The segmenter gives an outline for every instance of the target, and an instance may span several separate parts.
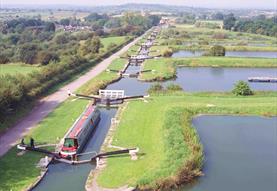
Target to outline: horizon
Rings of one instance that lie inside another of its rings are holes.
[[[277,8],[277,2],[274,0],[266,0],[267,2],[265,3],[258,0],[245,0],[242,4],[241,0],[234,0],[230,2],[226,0],[219,2],[215,0],[199,0],[195,1],[191,0],[186,0],[185,2],[180,0],[171,0],[170,3],[166,0],[150,0],[147,2],[140,2],[140,0],[117,0],[116,3],[114,1],[106,0],[99,1],[79,0],[78,2],[71,0],[60,0],[59,2],[52,0],[22,0],[24,1],[16,0],[11,1],[9,0],[0,0],[0,7],[14,7],[21,6],[25,7],[48,6],[76,6],[81,7],[85,6],[89,7],[110,6],[118,6],[128,4],[154,4],[159,5],[176,6],[180,6],[198,8],[206,8],[229,9],[268,9],[273,10]]]

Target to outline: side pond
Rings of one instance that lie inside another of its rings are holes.
[[[204,167],[203,171],[205,175],[197,180],[193,183],[179,190],[186,191],[196,191],[200,190],[211,191],[220,190],[229,191],[238,190],[247,191],[245,190],[258,191],[264,190],[273,191],[277,190],[277,183],[276,185],[277,176],[277,117],[270,118],[266,118],[250,116],[200,116],[193,119],[193,126],[197,129],[201,142],[204,146],[205,158]]]

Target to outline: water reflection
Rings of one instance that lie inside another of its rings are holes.
[[[277,52],[267,51],[226,51],[225,57],[244,57],[261,58],[277,58]],[[188,51],[183,50],[175,52],[172,56],[173,58],[177,58],[192,57],[199,57],[203,55],[204,53],[204,51]]]

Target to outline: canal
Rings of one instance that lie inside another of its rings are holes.
[[[273,188],[272,181],[276,176],[276,163],[272,160],[276,160],[276,153],[272,152],[276,147],[276,130],[276,118],[272,118],[268,119],[256,117],[240,117],[218,116],[202,116],[194,119],[193,124],[199,133],[201,140],[204,145],[206,160],[204,167],[205,176],[197,180],[196,184],[182,189],[187,190],[237,190],[240,186],[246,190],[249,186],[248,181],[252,181],[250,187],[253,191],[263,187],[265,191]],[[182,86],[185,91],[230,91],[236,81],[241,80],[245,80],[249,77],[254,76],[276,76],[277,69],[229,68],[179,68],[177,74],[177,79],[162,83],[166,85],[173,82]],[[61,163],[58,163],[49,165],[49,171],[40,183],[34,190],[39,191],[57,190],[62,191],[69,191],[84,190],[86,180],[90,171],[95,168],[95,164],[87,164],[75,166]],[[115,116],[117,109],[109,109],[101,108],[101,120],[83,152],[99,151],[109,130],[111,119]],[[146,95],[149,88],[153,83],[140,82],[135,78],[126,77],[117,82],[109,85],[106,89],[125,90],[125,95]],[[251,87],[258,90],[276,90],[276,85],[272,84],[251,84]],[[125,73],[135,73],[140,71],[140,66],[130,66]],[[81,159],[89,159],[92,155],[81,156]]]
[[[95,168],[95,164],[71,165],[63,163],[50,164],[46,175],[38,185],[38,186],[33,189],[35,191],[80,191],[85,190],[85,185],[88,175],[91,170]],[[117,109],[110,109],[100,108],[101,114],[101,119],[98,126],[95,131],[92,135],[83,151],[84,153],[94,151],[98,152],[102,145],[109,130],[111,123],[111,119],[115,116]],[[89,155],[80,156],[80,160],[88,159],[92,157],[93,153]]]

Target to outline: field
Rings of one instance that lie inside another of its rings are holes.
[[[167,46],[171,47],[175,50],[207,50],[212,46],[216,44],[220,45],[225,46],[226,50],[240,51],[277,51],[276,46],[276,38],[261,35],[245,33],[232,32],[224,30],[218,29],[197,28],[192,25],[176,25],[176,28],[171,28],[163,30],[163,31],[157,40],[158,46],[153,46],[150,50],[155,50],[160,49],[159,46]]]
[[[109,158],[107,166],[98,178],[98,182],[101,186],[111,188],[119,187],[127,184],[133,186],[139,185],[142,187],[146,185],[156,186],[162,185],[161,181],[169,177],[170,182],[176,180],[176,177],[182,168],[187,167],[187,163],[191,158],[196,165],[195,171],[201,168],[201,157],[195,155],[200,154],[190,149],[190,144],[201,147],[197,137],[191,127],[190,121],[192,116],[203,113],[208,114],[224,114],[247,115],[277,115],[276,110],[272,104],[276,99],[276,94],[269,96],[236,97],[229,94],[181,94],[172,95],[163,95],[150,97],[149,102],[146,103],[139,101],[130,102],[123,114],[120,123],[114,136],[113,145],[124,147],[139,147],[142,154],[137,161],[132,161],[129,156],[121,157]]]
[[[41,17],[42,20],[49,20],[49,18],[56,21],[64,18],[77,17],[75,18],[83,20],[82,19],[90,14],[90,12],[80,11],[76,11],[58,10],[54,11],[50,10],[38,10],[32,9],[34,10],[22,10],[4,11],[6,10],[1,11],[0,16],[0,21],[1,19],[5,20],[8,18],[15,18],[19,16],[24,17]]]
[[[6,74],[12,74],[10,75],[19,74],[27,74],[32,72],[33,71],[38,70],[38,67],[37,66],[33,66],[24,64],[17,63],[15,64],[0,64],[0,73],[1,75]]]
[[[101,42],[103,46],[101,49],[103,52],[107,51],[107,47],[108,48],[110,44],[114,44],[118,45],[123,43],[127,40],[125,39],[129,37],[126,36],[120,36],[116,37],[111,37],[101,38]]]
[[[150,72],[141,74],[140,79],[148,81],[159,80],[164,80],[169,79],[175,76],[176,72],[176,68],[181,66],[186,67],[233,67],[266,68],[277,68],[276,59],[253,58],[245,58],[211,57],[200,57],[198,58],[164,58],[151,60],[147,60],[144,65],[144,70],[153,70],[156,72]]]

